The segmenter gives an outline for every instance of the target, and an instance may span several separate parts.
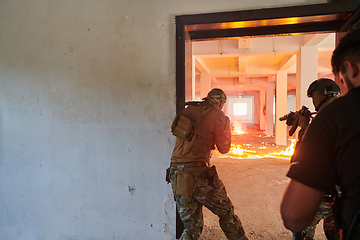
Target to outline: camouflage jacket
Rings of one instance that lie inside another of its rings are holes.
[[[220,153],[226,153],[230,150],[231,140],[230,122],[228,117],[219,109],[214,108],[206,102],[202,102],[197,106],[190,105],[182,111],[183,115],[191,119],[197,125],[194,130],[194,134],[191,140],[183,139],[177,137],[171,160],[173,162],[181,162],[202,161],[209,162],[211,155],[211,151],[215,149],[215,145]]]

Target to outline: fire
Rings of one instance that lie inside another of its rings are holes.
[[[242,126],[238,123],[235,121],[234,120],[233,125],[232,135],[240,135],[246,133],[242,130]]]
[[[269,158],[273,157],[278,158],[290,159],[294,152],[296,143],[296,139],[292,138],[290,138],[291,144],[286,149],[278,151],[275,151],[271,152],[271,148],[280,148],[274,144],[271,144],[269,148],[267,142],[261,142],[262,146],[258,147],[258,149],[255,149],[255,148],[255,147],[250,144],[232,144],[229,153],[225,155],[221,155],[220,153],[216,152],[221,157],[227,157],[240,159],[253,158]],[[250,150],[250,148],[253,149],[255,150]]]
[[[222,158],[227,157],[239,159],[254,158],[277,158],[290,159],[294,152],[296,143],[296,139],[292,138],[289,139],[291,144],[288,147],[275,145],[273,136],[266,136],[264,132],[265,131],[249,128],[245,125],[244,126],[240,123],[236,121],[231,121],[232,125],[232,142],[230,150],[228,154],[222,155],[216,149],[215,154]],[[245,129],[249,130],[249,132],[243,130]]]
[[[239,159],[246,158],[261,158],[261,156],[257,155],[256,152],[251,150],[242,148],[243,147],[239,144],[232,144],[229,153],[231,158],[241,158]]]
[[[287,158],[291,158],[292,154],[293,155],[295,149],[296,141],[297,143],[296,139],[292,138],[288,139],[291,141],[291,145],[284,150],[283,151],[271,153],[270,156],[283,157]]]

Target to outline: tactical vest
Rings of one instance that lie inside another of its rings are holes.
[[[197,106],[189,106],[180,113],[192,121],[194,126],[191,137],[182,138],[180,137],[177,138],[175,146],[172,157],[172,162],[204,161],[208,161],[210,157],[211,150],[215,149],[214,142],[214,138],[212,130],[207,127],[207,125],[202,122],[207,114],[211,112],[214,108],[207,104],[201,104]],[[213,119],[212,122],[217,120]]]

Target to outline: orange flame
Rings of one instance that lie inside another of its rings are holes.
[[[253,158],[265,158],[274,157],[279,158],[290,159],[294,152],[296,143],[296,139],[290,138],[289,140],[291,141],[291,145],[289,146],[284,150],[272,152],[265,154],[260,153],[263,149],[267,149],[267,144],[266,142],[262,142],[263,146],[260,146],[258,149],[261,151],[251,150],[247,149],[253,147],[249,144],[244,144],[244,146],[243,146],[239,144],[232,144],[229,153],[225,155],[221,155],[220,153],[216,151],[217,155],[220,155],[220,157],[227,157],[240,159]]]
[[[285,158],[291,158],[292,154],[293,155],[295,149],[296,141],[297,143],[296,139],[292,138],[288,139],[291,141],[291,145],[284,150],[279,152],[275,152],[268,155],[273,156]]]
[[[249,150],[247,149],[243,149],[241,145],[239,144],[232,144],[229,153],[231,158],[241,158],[239,159],[246,158],[261,158],[261,156],[257,154],[256,155],[256,151]]]
[[[233,122],[234,129],[232,131],[232,135],[240,135],[245,133],[242,129],[241,124],[240,124],[235,121],[236,122]]]

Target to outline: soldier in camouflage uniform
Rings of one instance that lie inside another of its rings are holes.
[[[185,226],[185,228],[179,240],[197,240],[202,232],[204,222],[203,219],[202,206],[206,207],[219,217],[220,226],[228,240],[243,240],[247,239],[240,220],[234,213],[234,207],[227,195],[224,184],[219,178],[217,173],[215,167],[210,164],[211,152],[215,149],[215,145],[220,153],[225,154],[230,150],[231,141],[230,120],[221,110],[226,100],[226,94],[220,89],[212,89],[204,100],[195,104],[191,104],[179,114],[190,119],[193,125],[193,130],[191,134],[185,138],[177,136],[175,145],[171,159],[171,164],[167,174],[167,180],[171,183],[180,217]]]

